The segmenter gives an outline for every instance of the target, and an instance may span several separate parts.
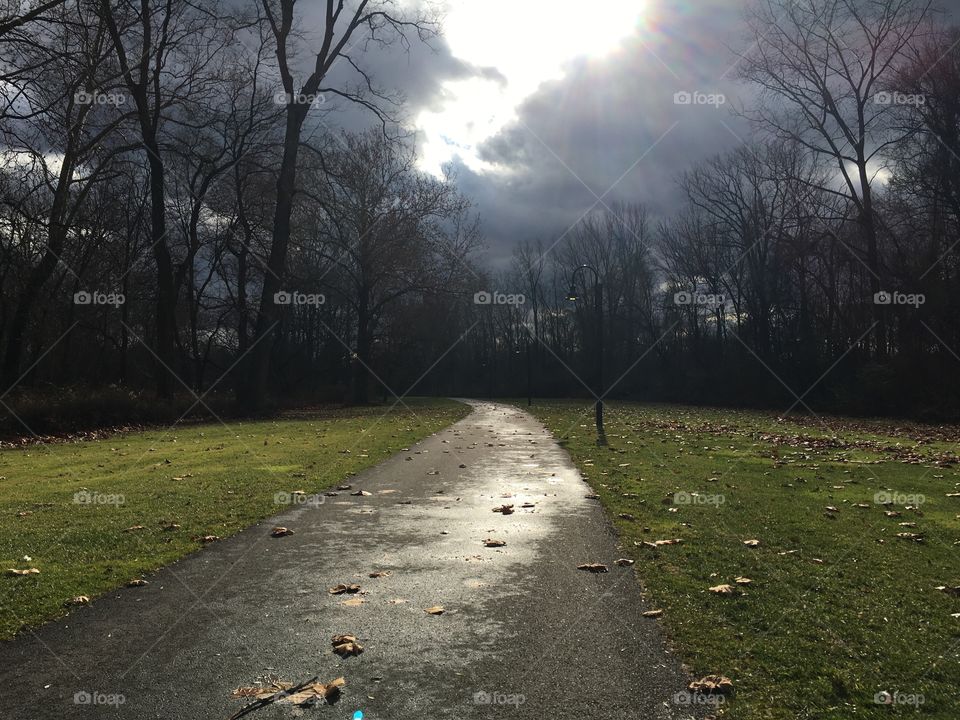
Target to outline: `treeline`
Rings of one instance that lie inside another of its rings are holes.
[[[254,412],[277,399],[368,401],[407,394],[587,396],[601,385],[595,360],[602,327],[603,389],[616,397],[937,416],[957,414],[960,322],[956,315],[960,223],[960,35],[920,0],[761,0],[748,11],[749,51],[736,66],[751,100],[737,110],[751,126],[750,143],[684,171],[676,179],[680,210],[672,217],[654,217],[640,202],[603,206],[561,237],[518,243],[511,271],[495,275],[480,270],[481,225],[452,178],[438,179],[417,169],[412,141],[403,135],[402,99],[379,86],[364,64],[367,49],[427,41],[439,30],[435,18],[403,16],[390,2],[322,3],[314,32],[305,33],[293,0],[263,0],[238,8],[214,2],[63,0],[0,16],[0,373],[4,404],[32,429],[45,413],[26,413],[31,396],[80,397],[86,390],[130,420],[131,407],[198,411],[228,398]],[[335,128],[345,112],[362,112],[374,129],[347,133]],[[601,312],[593,305],[593,272],[594,268],[602,286]]]
[[[748,12],[747,52],[736,65],[750,100],[736,111],[749,122],[751,141],[681,172],[676,183],[683,207],[671,218],[652,218],[642,205],[605,207],[583,221],[554,248],[547,242],[523,245],[500,287],[527,296],[523,308],[487,308],[463,358],[480,358],[473,391],[515,395],[526,393],[526,339],[532,336],[534,394],[596,393],[596,316],[590,294],[591,272],[580,273],[577,305],[566,301],[574,268],[585,263],[598,270],[603,288],[604,390],[615,397],[706,403],[762,405],[785,411],[913,415],[930,419],[960,416],[960,37],[928,3],[905,0],[805,0],[763,0]]]

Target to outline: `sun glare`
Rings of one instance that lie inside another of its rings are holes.
[[[621,41],[635,32],[644,19],[645,0],[603,0],[590,4],[577,0],[451,0],[444,26],[444,34],[455,56],[477,67],[494,68],[504,80],[481,78],[449,82],[444,85],[445,96],[438,107],[421,113],[417,124],[423,136],[421,148],[421,167],[438,173],[441,165],[458,153],[473,170],[489,169],[475,154],[476,145],[494,134],[514,117],[517,106],[543,83],[561,77],[566,63],[578,57],[601,57],[614,50]]]

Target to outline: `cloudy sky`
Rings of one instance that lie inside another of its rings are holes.
[[[739,144],[749,136],[749,129],[731,110],[749,91],[737,81],[736,52],[749,46],[742,20],[743,0],[482,0],[446,0],[442,35],[430,49],[416,44],[405,54],[396,49],[368,53],[364,60],[382,87],[401,91],[406,97],[405,116],[416,132],[421,168],[439,174],[444,165],[454,168],[459,186],[475,203],[485,225],[487,263],[496,268],[507,262],[517,241],[540,238],[549,246],[584,214],[619,201],[643,201],[656,215],[668,213],[676,204],[676,174],[696,161]],[[327,122],[353,125],[364,121],[349,112]],[[677,92],[695,97],[690,105],[674,102]]]

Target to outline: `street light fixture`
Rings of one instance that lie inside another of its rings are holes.
[[[595,326],[596,340],[596,366],[595,370],[596,394],[595,414],[598,437],[598,445],[606,445],[606,440],[604,428],[603,385],[603,316],[602,285],[599,272],[591,266],[585,264],[578,267],[571,276],[571,284],[567,299],[572,302],[576,302],[579,298],[576,285],[577,274],[582,271],[589,271],[593,273],[594,285]]]

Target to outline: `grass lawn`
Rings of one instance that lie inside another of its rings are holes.
[[[769,413],[612,403],[606,417],[609,448],[596,447],[591,407],[581,402],[543,401],[531,408],[564,445],[609,512],[653,604],[665,611],[660,621],[696,676],[721,673],[734,681],[736,696],[719,708],[719,715],[740,720],[914,717],[960,719],[960,614],[960,569],[960,496],[960,474],[956,457],[960,428],[830,418],[781,420]],[[883,691],[892,695],[893,706],[878,705],[875,696]],[[654,548],[646,543],[677,538],[683,542]],[[717,594],[708,588],[728,584],[735,594]],[[752,549],[743,542],[760,540]]]
[[[203,535],[224,538],[285,508],[285,494],[301,489],[307,493],[321,491],[467,415],[469,407],[449,400],[406,401],[411,410],[374,407],[324,411],[315,417],[187,426],[118,436],[98,441],[40,445],[0,451],[0,638],[9,638],[19,630],[64,614],[72,597],[95,597],[200,548]],[[40,573],[15,577],[8,569],[23,570],[37,568]]]

